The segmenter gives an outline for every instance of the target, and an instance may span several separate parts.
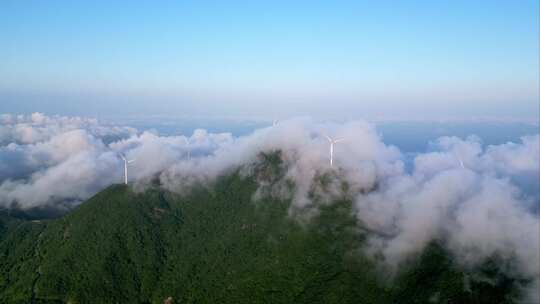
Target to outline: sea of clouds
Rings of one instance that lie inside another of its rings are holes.
[[[472,136],[467,138],[443,137],[431,143],[429,151],[415,155],[413,170],[405,170],[404,155],[398,148],[384,143],[374,125],[361,121],[342,123],[319,123],[307,118],[284,120],[273,126],[259,129],[246,136],[235,137],[228,133],[214,134],[198,128],[191,135],[161,136],[155,132],[102,124],[98,120],[76,117],[48,116],[36,112],[31,115],[0,115],[0,207],[26,209],[47,206],[70,209],[111,184],[123,182],[123,162],[121,154],[135,161],[129,165],[129,179],[138,189],[156,179],[167,189],[182,193],[195,183],[210,183],[217,177],[243,166],[249,172],[249,164],[255,163],[260,152],[280,151],[285,165],[285,180],[293,181],[295,186],[291,194],[281,182],[273,185],[270,193],[292,199],[291,216],[306,210],[316,210],[311,194],[317,190],[329,204],[335,198],[346,196],[354,202],[355,215],[370,232],[368,251],[383,256],[388,268],[395,267],[406,258],[418,253],[432,240],[443,242],[465,267],[472,267],[493,254],[518,262],[509,274],[534,281],[527,289],[525,301],[540,302],[540,228],[538,187],[540,171],[540,136],[536,134],[525,136],[518,142],[485,147],[479,138]],[[346,139],[335,146],[334,167],[329,165],[329,144],[324,135]],[[316,179],[323,174],[329,174],[334,180],[321,191]],[[346,194],[340,185],[341,181],[347,181]]]

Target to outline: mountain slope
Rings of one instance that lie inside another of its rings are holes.
[[[511,303],[515,290],[512,280],[473,281],[467,289],[463,285],[472,277],[454,265],[450,255],[435,242],[402,270],[393,281],[389,281],[374,261],[366,257],[362,252],[366,232],[359,229],[351,210],[351,202],[344,200],[325,206],[310,221],[302,224],[286,215],[290,202],[267,198],[255,202],[251,199],[257,188],[254,178],[234,173],[221,178],[210,187],[197,186],[188,193],[177,195],[153,187],[139,194],[122,185],[114,185],[98,194],[62,218],[42,222],[20,221],[6,229],[0,240],[0,298],[2,303],[137,303],[162,303],[169,295],[177,303],[425,303],[432,300],[441,303]],[[264,174],[280,174],[270,166],[262,169]],[[502,278],[497,271],[484,275]]]

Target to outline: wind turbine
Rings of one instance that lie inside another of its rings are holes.
[[[323,135],[326,137],[330,144],[330,165],[332,168],[333,164],[333,159],[334,145],[339,142],[344,140],[344,138],[333,139],[327,135]]]
[[[272,126],[276,126],[278,124],[278,120],[276,119],[275,118],[272,122]]]
[[[189,145],[190,145],[189,139],[186,137],[184,137],[186,143],[187,149],[187,157],[189,161],[191,158],[191,150]]]
[[[136,159],[131,160],[127,160],[123,154],[120,154],[120,155],[124,162],[124,182],[127,186],[128,182],[128,164],[134,162],[135,160]]]
[[[458,160],[460,165],[460,167],[464,169],[465,167],[460,155],[457,155]]]

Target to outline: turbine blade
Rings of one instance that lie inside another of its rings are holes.
[[[335,143],[340,142],[345,140],[345,138],[337,138],[339,139],[335,139],[334,142]]]

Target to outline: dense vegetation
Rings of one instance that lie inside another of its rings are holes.
[[[252,198],[257,188],[254,176],[273,182],[281,174],[279,159],[272,155],[266,155],[251,177],[244,177],[237,173],[222,177],[210,187],[199,186],[182,195],[174,194],[153,187],[142,193],[136,193],[124,185],[111,186],[61,218],[45,221],[19,220],[4,215],[0,216],[0,303],[161,303],[170,296],[177,303],[484,303],[510,303],[515,295],[515,283],[497,272],[496,262],[489,261],[473,275],[458,268],[443,247],[433,242],[420,256],[415,258],[391,281],[382,273],[376,262],[364,256],[361,250],[366,236],[352,215],[350,201],[342,200],[321,208],[319,213],[309,221],[302,223],[286,215],[290,202],[266,197],[254,202]],[[473,280],[480,274],[492,280]]]

